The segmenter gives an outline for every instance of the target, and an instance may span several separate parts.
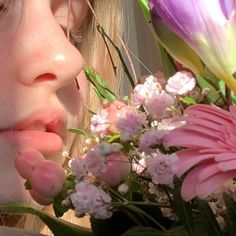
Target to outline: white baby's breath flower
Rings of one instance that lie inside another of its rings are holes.
[[[178,156],[174,153],[169,155],[167,154],[163,154],[159,152],[156,152],[146,156],[147,169],[150,174],[152,178],[153,183],[158,184],[170,184],[174,181],[173,180],[177,166],[178,160],[179,160]]]
[[[193,89],[196,85],[196,81],[193,77],[191,73],[186,71],[181,71],[179,72],[178,72],[174,75],[168,79],[166,87],[166,91],[173,94],[178,95],[185,95]]]
[[[92,115],[91,120],[91,124],[90,128],[93,133],[103,136],[106,132],[107,128],[109,127],[108,112],[104,109],[103,109],[96,114]]]
[[[122,194],[123,195],[127,193],[129,189],[129,186],[125,183],[121,183],[123,184],[119,185],[118,190],[118,192]]]

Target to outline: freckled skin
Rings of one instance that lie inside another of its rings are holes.
[[[31,116],[35,117],[40,114],[39,110],[45,109],[48,112],[51,108],[63,111],[66,119],[70,117],[70,126],[77,121],[77,117],[81,108],[80,96],[74,80],[77,77],[81,90],[86,93],[88,86],[82,71],[84,64],[83,58],[79,51],[67,38],[62,28],[67,28],[67,22],[68,6],[66,0],[17,0],[14,7],[15,1],[9,1],[6,11],[0,13],[0,105],[1,109],[0,122],[0,204],[15,201],[29,203],[33,203],[32,199],[28,191],[24,190],[24,181],[17,172],[14,165],[14,157],[26,148],[33,148],[31,144],[41,142],[36,151],[43,152],[43,157],[59,163],[63,161],[60,155],[54,151],[49,149],[45,153],[43,145],[50,145],[43,139],[39,139],[40,135],[44,136],[44,131],[34,136],[29,136],[34,132],[21,133],[25,143],[19,139],[16,141],[14,131],[12,131],[12,139],[2,134],[6,130],[14,130],[17,123],[26,120]],[[72,11],[70,21],[70,26],[73,30],[77,30],[81,25],[87,13],[87,6],[85,0],[72,0]],[[44,124],[42,118],[35,127],[29,129],[42,129]],[[67,138],[67,144],[70,144],[71,137]],[[53,117],[52,113],[48,118]],[[65,137],[65,133],[60,135]]]

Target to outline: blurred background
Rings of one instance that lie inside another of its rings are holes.
[[[139,77],[142,75],[150,74],[149,70],[154,73],[156,71],[160,68],[160,62],[156,45],[151,32],[150,32],[148,24],[145,20],[140,8],[137,0],[126,0],[124,9],[125,13],[125,31],[127,31],[127,35],[125,36],[127,43],[128,41],[128,46],[131,52],[132,60],[136,69],[136,72]],[[134,57],[137,57],[145,66],[138,62],[138,60]],[[144,67],[147,66],[148,70]],[[136,56],[132,56],[132,52],[134,55]]]

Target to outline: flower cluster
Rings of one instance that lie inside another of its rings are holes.
[[[236,48],[235,39],[236,7],[235,0],[188,0],[141,0],[140,4],[148,23],[151,22],[162,51],[164,72],[160,71],[155,75],[151,75],[133,88],[129,97],[119,100],[98,76],[89,70],[86,74],[102,101],[102,109],[92,112],[90,124],[90,133],[77,129],[78,133],[84,135],[88,144],[82,157],[70,158],[66,176],[60,167],[49,161],[45,161],[40,153],[34,153],[34,150],[26,150],[15,158],[15,166],[19,173],[26,180],[26,186],[30,191],[31,196],[39,203],[45,205],[53,202],[56,215],[61,217],[68,209],[73,209],[77,218],[90,214],[93,230],[105,228],[104,225],[115,226],[117,222],[122,222],[122,227],[118,226],[118,232],[99,232],[98,235],[140,235],[186,235],[211,235],[234,235],[235,227],[236,189],[235,185],[236,169],[236,106],[236,80],[236,71],[235,62]],[[128,78],[133,77],[125,70]],[[110,38],[104,34],[104,39]],[[98,222],[103,222],[97,227]]]
[[[187,95],[194,89],[196,82],[191,73],[183,71],[177,73],[171,77],[164,83],[152,75],[147,77],[143,83],[136,86],[130,96],[130,100],[125,103],[118,100],[111,101],[103,100],[102,109],[98,111],[91,116],[91,134],[89,135],[92,146],[87,148],[86,152],[83,156],[69,160],[70,173],[74,178],[74,190],[69,190],[63,203],[66,206],[73,206],[76,216],[82,216],[88,214],[95,218],[103,219],[111,217],[116,205],[120,203],[120,199],[129,196],[132,190],[132,182],[140,178],[141,184],[143,184],[142,178],[151,179],[146,183],[151,183],[156,186],[161,185],[166,185],[171,188],[178,165],[179,159],[176,154],[168,152],[163,146],[163,139],[169,131],[184,124],[182,121],[176,121],[172,118],[181,112],[178,108],[178,103],[181,103],[183,96]]]

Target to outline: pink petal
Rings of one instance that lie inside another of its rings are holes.
[[[195,149],[187,148],[189,149],[184,149],[180,151],[179,151],[176,153],[180,159],[184,159],[192,157],[192,156],[201,155],[201,152],[200,154],[199,149]]]
[[[196,195],[196,188],[198,181],[198,177],[201,170],[201,167],[196,167],[198,168],[195,168],[189,173],[188,174],[185,178],[183,182],[181,190],[181,194],[183,198],[185,201],[189,201],[195,197]]]
[[[206,120],[198,117],[184,117],[184,120],[189,124],[198,125],[204,127],[210,128],[210,129],[218,131],[221,130],[221,126],[218,126],[220,125],[214,123],[211,121]]]
[[[216,131],[213,130],[205,127],[202,127],[198,125],[191,125],[193,124],[189,125],[183,126],[181,128],[182,130],[186,130],[186,132],[196,131],[197,132],[201,134],[202,133],[203,135],[216,137],[216,133],[217,135]]]
[[[221,171],[218,165],[218,163],[209,163],[203,166],[202,167],[202,168],[201,172],[199,176],[199,181],[201,182],[214,175]]]
[[[219,153],[224,153],[229,151],[230,150],[223,148],[222,148],[206,149],[208,148],[204,149],[200,149],[199,150],[198,149],[199,153],[210,154],[214,154],[215,155]]]
[[[183,130],[181,126],[180,128],[178,128],[169,132],[168,134],[164,136],[163,140],[163,144],[166,146],[178,146],[182,147],[199,148],[219,148],[219,144],[217,143],[217,139],[213,138],[203,134],[199,134],[198,132],[192,131],[191,132],[189,131]]]
[[[221,150],[222,153],[217,154],[214,159],[216,162],[226,161],[234,159],[236,159],[236,153],[232,153],[231,151],[231,153],[224,151],[223,153]]]
[[[176,175],[179,176],[183,175],[184,173],[194,166],[198,164],[203,161],[210,161],[215,157],[210,154],[204,154],[206,155],[194,156],[193,157],[186,159],[180,159],[179,163],[178,164],[178,168],[176,172]],[[178,153],[177,154],[179,157]],[[213,163],[212,161],[211,163]]]
[[[236,170],[236,158],[235,160],[227,161],[222,162],[218,164],[220,169],[225,172],[227,171]]]
[[[202,182],[199,182],[196,187],[196,192],[198,197],[204,199],[206,198],[212,193],[216,190],[228,180],[236,176],[236,171],[230,171],[228,172],[219,173],[215,175],[214,175],[207,179]]]
[[[190,106],[185,110],[186,112],[186,114],[198,114],[198,112],[202,112],[210,114],[213,114],[214,116],[218,116],[224,119],[231,121],[230,117],[230,113],[227,111],[215,106],[210,105],[198,104],[197,105],[191,106]]]

